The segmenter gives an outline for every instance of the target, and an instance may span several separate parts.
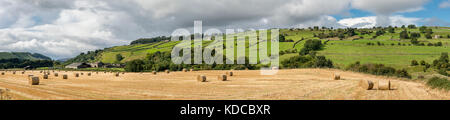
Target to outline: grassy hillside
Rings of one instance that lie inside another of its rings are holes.
[[[34,54],[26,52],[0,52],[0,59],[11,59],[16,58],[20,59],[33,60],[50,60],[52,59],[48,57],[41,54],[35,53]]]
[[[409,66],[412,60],[422,61],[423,60],[429,63],[438,58],[442,52],[450,52],[450,39],[446,37],[450,34],[450,27],[428,27],[428,29],[432,29],[432,39],[427,39],[425,33],[421,33],[419,28],[410,29],[408,28],[393,28],[394,33],[388,32],[388,30],[383,28],[355,30],[355,35],[342,38],[336,37],[319,38],[319,34],[324,33],[326,34],[338,32],[342,30],[318,29],[281,29],[280,34],[285,36],[286,40],[291,40],[294,42],[280,42],[280,51],[288,51],[295,50],[299,51],[303,48],[305,41],[315,39],[321,40],[326,45],[323,50],[318,51],[318,55],[323,55],[332,60],[336,66],[342,68],[359,60],[362,64],[367,63],[371,63],[384,64],[391,67],[408,69],[408,71],[418,72],[422,68]],[[102,51],[97,53],[88,61],[101,61],[105,63],[125,63],[125,62],[137,59],[143,59],[149,53],[154,53],[158,51],[164,52],[169,51],[180,42],[156,41],[152,43],[142,44],[135,44],[124,46],[119,46],[105,49]],[[412,44],[411,39],[400,39],[400,32],[406,29],[408,34],[415,33],[420,33],[418,40],[422,45],[416,45]],[[280,56],[281,61],[286,60],[299,54],[297,53],[287,53]],[[250,44],[246,40],[246,54],[248,55]],[[120,61],[116,61],[116,57],[119,53],[124,58]],[[376,33],[380,30],[386,31],[385,33],[377,36]],[[204,47],[211,43],[211,41],[204,41],[203,46]],[[443,45],[440,46],[434,46],[438,41]],[[236,33],[239,35],[248,34],[248,32]],[[442,36],[442,38],[434,38],[436,34]],[[363,34],[364,31],[370,31],[366,34]],[[375,44],[373,45],[368,45],[368,43]],[[270,42],[267,47],[270,48]],[[433,46],[427,46],[431,43]]]

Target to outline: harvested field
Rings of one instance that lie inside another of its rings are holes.
[[[71,77],[64,80],[60,77],[48,76],[48,79],[42,79],[43,74],[38,71],[27,71],[25,75],[19,74],[14,75],[10,73],[0,76],[0,89],[9,89],[13,99],[28,100],[28,99],[39,100],[105,100],[176,100],[425,100],[450,100],[450,96],[449,92],[431,89],[423,83],[358,73],[329,69],[297,69],[293,70],[280,70],[278,74],[273,76],[265,76],[259,75],[260,71],[246,70],[235,70],[233,76],[227,78],[227,81],[221,81],[215,78],[227,71],[210,71],[178,72],[174,71],[169,74],[135,73],[129,73],[115,77],[115,73],[101,73],[90,76]],[[360,85],[361,80],[380,81],[386,81],[390,79],[391,85],[396,87],[392,90],[378,90],[378,82],[374,82],[373,90],[365,90]],[[32,74],[40,77],[39,85],[32,86],[28,84],[27,74]],[[208,82],[199,82],[196,80],[198,75],[206,75]],[[335,73],[339,73],[342,80],[333,80],[329,78]],[[76,72],[59,72],[63,75],[67,74],[71,75]]]

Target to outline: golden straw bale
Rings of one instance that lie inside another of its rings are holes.
[[[218,78],[219,81],[227,81],[227,75],[225,74],[221,74],[223,75],[219,75]]]
[[[333,80],[340,80],[341,78],[340,74],[334,73],[336,74],[333,74],[332,78],[333,76]]]
[[[373,89],[374,85],[375,84],[371,81],[367,80],[361,80],[359,84],[359,86],[366,90],[370,90]]]
[[[206,76],[204,75],[198,75],[197,77],[197,81],[200,82],[206,82]]]
[[[30,77],[29,82],[30,85],[39,85],[39,77]]]
[[[225,73],[227,74],[225,75],[229,76],[233,76],[234,75],[232,71],[230,71]]]
[[[379,80],[378,83],[378,90],[391,90],[391,84],[390,80]]]

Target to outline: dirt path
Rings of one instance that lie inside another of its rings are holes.
[[[60,77],[54,77],[52,73],[49,79],[42,79],[42,74],[37,71],[28,71],[24,74],[19,73],[15,75],[8,71],[5,75],[0,75],[0,89],[9,89],[13,99],[56,100],[118,100],[122,99],[139,100],[442,100],[450,100],[450,96],[449,92],[430,89],[422,83],[365,74],[328,69],[298,69],[294,70],[280,70],[277,75],[269,76],[265,76],[259,75],[259,71],[234,71],[235,76],[230,77],[228,81],[218,81],[216,77],[226,71],[171,72],[170,74],[162,73],[155,75],[148,73],[132,73],[120,74],[120,77],[116,77],[111,73],[92,73],[92,76],[87,76],[87,72],[79,77],[74,77],[73,72],[59,72]],[[396,87],[396,90],[385,91],[379,90],[364,90],[357,85],[360,80],[370,80],[376,82],[375,87],[378,80],[391,80]],[[41,80],[40,85],[34,86],[28,85],[26,78],[28,74],[39,75]],[[206,75],[209,82],[202,83],[195,81],[196,75]],[[335,73],[340,73],[343,80],[331,80],[331,76]],[[61,79],[63,74],[70,75],[68,80]]]

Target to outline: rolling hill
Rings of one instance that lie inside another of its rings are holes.
[[[51,60],[51,58],[41,54],[37,53],[20,52],[0,52],[0,59],[14,59],[12,58],[31,60]]]
[[[355,29],[354,33],[350,36],[345,33],[345,37],[341,38],[337,34],[349,30],[345,29],[340,29],[318,28],[301,29],[280,29],[280,34],[284,36],[286,40],[291,40],[294,42],[280,42],[280,51],[284,51],[279,60],[283,61],[299,54],[285,51],[299,51],[303,48],[305,41],[314,39],[322,41],[326,45],[323,49],[317,52],[318,55],[322,55],[332,60],[336,67],[343,68],[358,61],[364,64],[369,63],[384,64],[391,67],[406,69],[412,72],[420,72],[422,68],[409,66],[412,60],[423,61],[431,63],[436,59],[444,52],[450,52],[450,39],[448,38],[450,34],[450,27],[426,27],[432,30],[431,38],[427,38],[426,33],[422,32],[419,27],[410,28],[406,27],[404,28],[396,27]],[[158,39],[150,41],[150,43],[140,44],[133,44],[129,45],[112,47],[101,50],[84,53],[68,61],[80,61],[89,62],[100,61],[106,63],[123,63],[137,59],[144,59],[148,53],[154,53],[158,51],[163,52],[169,52],[178,42],[172,42]],[[412,33],[418,33],[421,35],[417,39],[420,44],[412,44],[410,39],[400,39],[400,33],[405,30],[408,31],[408,36]],[[116,61],[116,57],[119,53],[124,58],[120,61]],[[203,46],[210,44],[210,41],[204,41]],[[249,48],[248,40],[245,47]],[[378,31],[384,31],[380,35]],[[248,54],[249,49],[246,49],[246,53]],[[245,32],[238,34],[248,34]],[[370,43],[376,45],[367,45]],[[321,34],[327,36],[325,38]],[[142,42],[141,38],[138,42]],[[440,46],[436,45],[440,42]]]

